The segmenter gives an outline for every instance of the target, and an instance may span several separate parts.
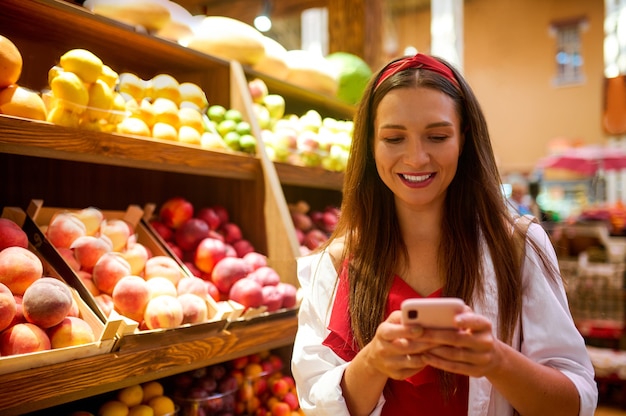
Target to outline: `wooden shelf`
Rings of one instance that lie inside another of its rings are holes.
[[[296,316],[292,313],[278,319],[256,319],[254,323],[236,327],[231,330],[225,330],[208,337],[201,337],[183,342],[149,349],[112,353],[47,366],[4,375],[0,379],[0,414],[5,416],[16,415],[34,411],[104,393],[135,384],[157,379],[269,349],[287,346],[293,343],[297,327]]]

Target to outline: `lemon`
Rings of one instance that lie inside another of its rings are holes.
[[[152,128],[152,137],[159,139],[165,140],[176,141],[178,140],[178,131],[174,127],[169,124],[161,122],[156,122]]]
[[[76,74],[86,83],[91,83],[96,81],[102,73],[103,65],[103,61],[90,51],[83,49],[72,49],[63,54],[60,59],[60,66],[66,71],[74,72]]]
[[[111,124],[117,124],[123,120],[126,116],[126,101],[121,94],[117,92],[113,92],[113,102],[111,111],[109,115],[108,122]]]
[[[175,411],[175,405],[172,399],[166,396],[158,396],[151,399],[148,404],[154,411],[154,416],[163,416],[173,414]]]
[[[143,400],[143,390],[140,384],[129,386],[118,390],[117,395],[117,399],[121,402],[125,403],[129,408],[141,404]]]
[[[185,101],[193,103],[198,106],[201,111],[204,111],[208,105],[208,101],[205,93],[197,84],[189,82],[184,82],[179,85],[180,98],[181,102],[185,102]]]
[[[149,81],[149,94],[153,99],[164,98],[171,100],[178,106],[181,100],[181,94],[179,90],[180,83],[172,76],[168,74],[158,74]]]
[[[183,108],[179,108],[178,113],[181,126],[188,126],[193,128],[198,131],[201,135],[204,131],[204,125],[201,113],[196,110],[192,108],[185,107]]]
[[[111,400],[106,402],[99,408],[98,412],[98,416],[128,416],[129,412],[129,409],[127,405],[121,402],[115,400]]]
[[[143,402],[146,403],[154,397],[162,396],[164,393],[164,387],[160,382],[156,381],[150,381],[142,384],[143,394]]]
[[[48,122],[61,126],[77,128],[80,123],[80,116],[74,112],[62,106],[57,105],[48,112],[47,119]]]
[[[193,127],[187,126],[180,126],[178,133],[178,141],[182,143],[190,144],[194,144],[201,145],[201,133]]]
[[[154,410],[149,406],[144,404],[142,404],[131,407],[128,416],[154,416],[155,414]]]
[[[48,72],[48,85],[51,85],[53,79],[61,73],[64,72],[63,68],[57,65],[51,67]]]
[[[119,79],[119,77],[118,73],[114,71],[111,67],[107,65],[103,65],[101,74],[100,74],[98,79],[100,79],[104,81],[111,89],[115,88]]]
[[[136,135],[141,136],[150,137],[151,135],[150,129],[143,120],[135,117],[127,117],[118,124],[116,128],[117,132],[124,134]]]
[[[109,111],[113,105],[113,90],[108,86],[104,80],[98,78],[90,87],[88,91],[89,99],[87,106],[89,107],[87,110],[87,117],[92,120],[105,119],[109,118]]]
[[[180,123],[180,118],[178,112],[178,108],[177,104],[173,101],[169,99],[165,98],[156,98],[152,104],[155,116],[155,122],[163,122],[171,125],[178,129]]]
[[[89,100],[89,96],[88,91],[81,79],[75,74],[75,73],[66,71],[57,75],[50,84],[50,86],[55,97],[60,100],[82,107],[86,106]]]
[[[136,75],[132,73],[119,73],[118,88],[118,92],[125,94],[139,102],[145,97],[146,89],[146,82],[142,79]]]

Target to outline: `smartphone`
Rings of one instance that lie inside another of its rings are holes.
[[[419,325],[429,328],[454,328],[454,316],[464,311],[465,303],[462,299],[458,298],[444,297],[446,298],[412,298],[404,300],[401,305],[402,319],[403,324],[408,325]]]

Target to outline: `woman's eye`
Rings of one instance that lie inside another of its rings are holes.
[[[398,143],[402,141],[403,139],[403,137],[399,136],[392,136],[390,137],[385,137],[383,140],[388,143]]]
[[[443,141],[447,139],[449,137],[446,135],[433,135],[429,136],[430,140],[437,141]]]

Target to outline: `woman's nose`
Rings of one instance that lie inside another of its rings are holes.
[[[427,147],[423,144],[421,140],[413,140],[408,147],[405,157],[408,163],[412,165],[419,166],[424,164],[428,162],[430,157]]]

